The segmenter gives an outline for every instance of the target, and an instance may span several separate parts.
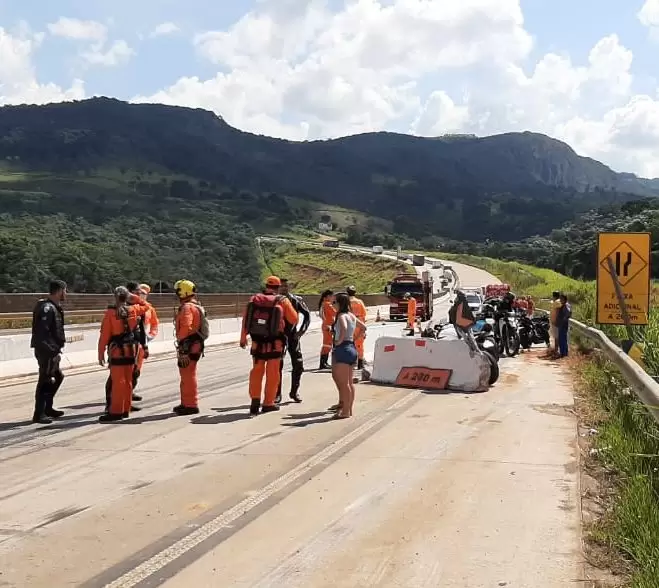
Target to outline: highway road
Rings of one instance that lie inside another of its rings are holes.
[[[209,351],[200,364],[201,415],[175,418],[170,411],[178,401],[178,382],[174,360],[147,361],[140,386],[145,409],[121,424],[99,425],[105,373],[99,371],[67,377],[57,401],[67,415],[49,427],[30,424],[33,383],[1,387],[2,411],[0,433],[0,586],[42,588],[55,586],[295,588],[416,587],[562,587],[583,585],[576,439],[571,384],[559,365],[541,360],[537,352],[503,362],[499,384],[484,394],[447,393],[435,394],[359,383],[354,418],[333,422],[325,409],[337,399],[329,373],[304,374],[301,405],[287,404],[279,412],[248,419],[247,375],[250,364],[248,352],[233,347]],[[482,271],[453,264],[463,285],[483,284],[493,280]],[[309,332],[303,343],[307,367],[317,368],[320,334]],[[400,334],[401,323],[371,325],[366,347],[371,349],[378,334]],[[439,304],[435,318],[446,316],[447,302]]]

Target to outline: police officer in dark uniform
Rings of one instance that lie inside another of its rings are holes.
[[[52,419],[62,417],[65,412],[53,409],[53,400],[65,377],[60,369],[61,351],[65,345],[64,316],[61,304],[66,298],[67,286],[65,282],[57,280],[50,283],[48,297],[38,301],[33,311],[31,346],[37,359],[39,370],[38,381],[35,394],[35,404],[32,422],[40,424],[52,424]]]
[[[301,297],[295,295],[289,292],[288,279],[281,279],[281,285],[279,290],[279,294],[289,299],[293,307],[303,318],[302,324],[298,327],[298,325],[286,325],[287,349],[292,365],[290,398],[295,402],[299,403],[302,402],[298,392],[302,375],[304,371],[303,360],[300,344],[301,337],[305,334],[309,327],[310,323],[310,312],[306,304]],[[281,401],[281,374],[284,362],[283,357],[280,366],[280,381],[278,390],[275,401],[278,405]]]

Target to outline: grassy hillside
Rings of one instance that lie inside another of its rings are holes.
[[[328,288],[338,291],[353,283],[360,294],[382,293],[386,282],[400,272],[414,272],[414,268],[408,264],[385,258],[336,249],[301,245],[286,244],[264,241],[262,245],[264,266],[262,272],[263,276],[271,274],[288,277],[294,290],[299,293],[317,293]]]
[[[130,104],[103,97],[79,102],[38,106],[0,107],[0,159],[8,170],[16,173],[37,172],[54,176],[108,177],[108,170],[136,169],[148,184],[147,176],[171,178],[177,197],[187,200],[215,200],[227,191],[252,193],[257,196],[268,194],[360,211],[370,216],[382,216],[392,224],[392,232],[417,236],[431,236],[440,231],[444,237],[477,240],[486,238],[519,239],[538,233],[543,234],[598,204],[623,201],[653,192],[653,184],[637,180],[631,175],[617,174],[599,162],[578,156],[568,145],[539,134],[511,133],[490,137],[443,137],[431,139],[388,133],[372,133],[326,141],[292,142],[240,132],[209,111],[160,105]],[[25,190],[46,191],[41,178],[21,178]],[[147,188],[155,200],[162,200],[163,188]],[[116,190],[116,181],[102,182],[110,197]],[[144,186],[136,185],[136,193],[143,193]],[[259,221],[259,216],[246,218],[251,222]],[[71,197],[83,196],[78,190]]]

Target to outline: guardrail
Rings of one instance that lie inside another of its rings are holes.
[[[617,367],[630,387],[645,406],[657,423],[659,423],[659,384],[632,359],[600,330],[588,326],[572,318],[569,323],[577,333],[596,345],[603,353],[605,357]]]
[[[603,332],[593,327],[588,326],[575,319],[570,319],[570,324],[574,331],[595,345],[603,354],[606,358],[618,368],[627,383],[657,423],[659,424],[659,384]],[[538,311],[548,315],[549,311],[542,309],[535,309]]]

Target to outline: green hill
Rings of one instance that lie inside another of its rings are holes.
[[[259,281],[260,265],[254,242],[255,234],[315,234],[321,221],[334,223],[333,235],[353,242],[413,245],[435,239],[520,241],[537,234],[546,234],[597,206],[622,203],[656,193],[655,182],[617,173],[596,161],[578,156],[569,146],[539,134],[515,133],[482,138],[458,136],[429,139],[389,133],[372,133],[333,140],[296,143],[237,131],[211,112],[159,105],[133,105],[103,97],[90,100],[42,106],[9,106],[0,109],[0,290],[38,289],[53,274],[68,280],[77,290],[96,291],[127,277],[162,279],[169,282],[183,274],[199,281],[204,288],[222,291],[251,288]]]

